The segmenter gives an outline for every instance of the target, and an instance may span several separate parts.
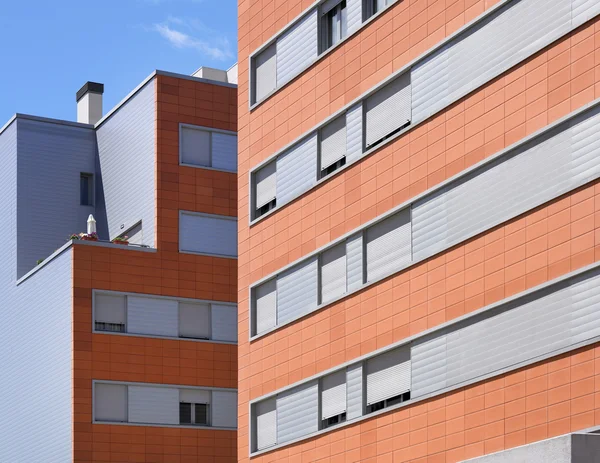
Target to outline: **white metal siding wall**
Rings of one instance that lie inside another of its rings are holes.
[[[212,393],[212,426],[217,427],[222,427],[237,428],[237,392],[219,391],[214,390]]]
[[[237,342],[237,307],[228,305],[216,304],[211,304],[212,310],[212,339],[224,341],[228,341]]]
[[[96,214],[95,206],[80,206],[80,172],[95,174],[96,136],[92,129],[22,119],[18,119],[12,124],[18,127],[17,134],[18,157],[16,170],[17,174],[17,232],[10,239],[18,242],[16,275],[22,276],[36,266],[36,261],[47,257],[64,244],[69,234],[85,231],[88,214]],[[93,182],[97,182],[96,174]]]
[[[302,70],[316,59],[318,52],[318,39],[317,22],[318,14],[316,7],[300,21],[289,30],[282,35],[277,41],[277,86],[279,87],[299,74]]]
[[[502,313],[488,318],[483,318],[441,334],[433,341],[414,345],[412,349],[413,361],[413,387],[414,397],[446,387],[450,387],[555,351],[595,337],[600,335],[600,271],[596,270],[578,278],[505,305]]]
[[[313,187],[316,183],[317,171],[317,133],[310,136],[277,158],[276,165],[277,172],[276,179],[277,204],[281,205],[286,203]]]
[[[600,174],[600,158],[597,154],[600,144],[599,130],[600,118],[600,109],[594,108],[569,123],[563,124],[542,137],[533,140],[517,150],[510,159],[503,158],[446,187],[431,197],[427,197],[413,205],[413,254],[416,261],[428,257],[450,245],[464,240],[550,200],[595,178]]]
[[[178,304],[176,300],[162,299],[157,299],[145,297],[128,296],[127,307],[127,331],[130,333],[177,337],[179,335],[178,328]]]
[[[129,385],[128,388],[128,411],[130,423],[151,424],[168,424],[175,425],[179,424],[179,389],[166,387],[134,386]]]
[[[451,43],[412,69],[413,101],[413,118],[418,121],[426,118],[443,108],[450,102],[468,93],[521,61],[532,53],[562,36],[571,27],[571,0],[521,0],[511,2]]]
[[[222,217],[199,215],[183,212],[180,214],[179,233],[179,246],[182,251],[210,254],[220,256],[237,257],[237,220],[228,216],[220,216]]]
[[[97,129],[98,151],[99,161],[104,191],[104,207],[108,223],[108,231],[111,238],[115,237],[141,220],[143,229],[143,244],[154,246],[155,202],[155,167],[156,163],[155,142],[155,122],[156,116],[155,93],[155,79],[153,79],[113,115]]]
[[[318,430],[319,417],[318,416],[318,382],[314,381],[285,392],[277,396],[277,443],[283,443],[304,436]]]
[[[315,255],[308,260],[284,272],[278,276],[277,283],[277,320],[280,325],[311,311],[317,306],[317,296],[318,290],[317,286],[318,274],[318,259]]]
[[[346,256],[347,268],[347,281],[348,291],[352,291],[359,287],[363,284],[363,233],[358,233],[346,239],[346,250],[347,258]]]
[[[237,136],[216,132],[212,132],[212,167],[216,169],[220,169],[235,172],[237,171]]]
[[[362,148],[363,146],[363,116],[362,101],[348,110],[346,114],[346,127],[347,125],[346,134],[347,138],[346,155],[347,163],[351,163],[361,157],[363,152]]]
[[[362,416],[363,412],[363,364],[361,363],[360,363],[347,367],[346,378],[347,376],[347,419],[350,420]]]

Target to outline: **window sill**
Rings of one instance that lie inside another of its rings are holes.
[[[115,422],[111,421],[105,421],[93,420],[91,424],[106,425],[126,426],[147,427],[156,427],[173,428],[188,429],[205,430],[228,431],[236,431],[238,428],[220,427],[209,426],[193,425],[180,425],[166,424],[144,423]]]
[[[237,342],[233,341],[228,341],[208,339],[202,339],[183,337],[161,336],[157,335],[145,334],[118,332],[102,331],[93,329],[92,332],[93,334],[104,335],[111,335],[131,337],[136,337],[156,339],[170,340],[179,341],[186,341],[204,343],[224,344],[229,345],[237,345]]]

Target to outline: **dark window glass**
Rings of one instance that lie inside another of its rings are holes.
[[[208,425],[208,404],[195,404],[195,424],[202,425]]]
[[[188,403],[180,403],[179,409],[180,419],[180,424],[192,424],[192,419],[191,421],[192,414],[191,410],[192,406],[192,404]]]
[[[93,205],[93,174],[88,174],[82,173],[80,176],[80,205]]]

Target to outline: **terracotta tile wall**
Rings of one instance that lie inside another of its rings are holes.
[[[420,0],[400,0],[379,17],[254,110],[251,115],[247,114],[248,90],[248,56],[313,3],[313,0],[290,1],[263,0],[251,1],[238,1],[238,12],[240,107],[240,151],[245,152],[243,156],[255,164],[343,106],[497,3],[499,0],[452,0],[442,1]]]
[[[451,463],[510,448],[594,426],[600,425],[600,343],[589,347],[570,352],[513,372],[496,377],[372,419],[325,434],[317,438],[283,448],[252,459],[256,463],[276,462],[281,463],[309,462],[330,463]],[[240,436],[239,447],[247,449],[247,438]],[[240,455],[239,461],[249,461],[245,455]]]
[[[588,185],[506,223],[370,287],[322,309],[257,340],[240,346],[240,368],[239,375],[241,398],[253,399],[423,331],[600,260],[600,180]],[[248,319],[240,328],[240,341],[248,340]]]
[[[240,245],[240,254],[248,252],[248,259],[240,260],[240,278],[248,275],[251,283],[346,233],[508,146],[600,96],[600,85],[597,78],[600,74],[600,19],[596,19],[556,43],[408,133],[399,138],[250,228]],[[240,197],[246,195],[240,206],[240,221],[247,221],[247,188],[240,188]]]
[[[111,248],[75,245],[73,255],[74,277],[74,367],[74,461],[78,463],[89,462],[191,462],[228,463],[236,460],[236,432],[155,427],[92,424],[92,379],[236,388],[237,384],[237,346],[224,344],[99,334],[92,334],[92,289],[100,289],[236,302],[237,260],[178,253],[178,211],[184,210],[236,216],[236,174],[179,166],[178,145],[179,122],[236,131],[236,89],[168,77],[157,76],[156,158],[157,172],[157,253],[138,252],[124,248]]]

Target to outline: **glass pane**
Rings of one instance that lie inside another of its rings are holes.
[[[208,425],[208,404],[195,404],[195,424],[204,425]]]
[[[191,404],[189,403],[179,403],[180,424],[190,424],[192,423],[191,418]]]

